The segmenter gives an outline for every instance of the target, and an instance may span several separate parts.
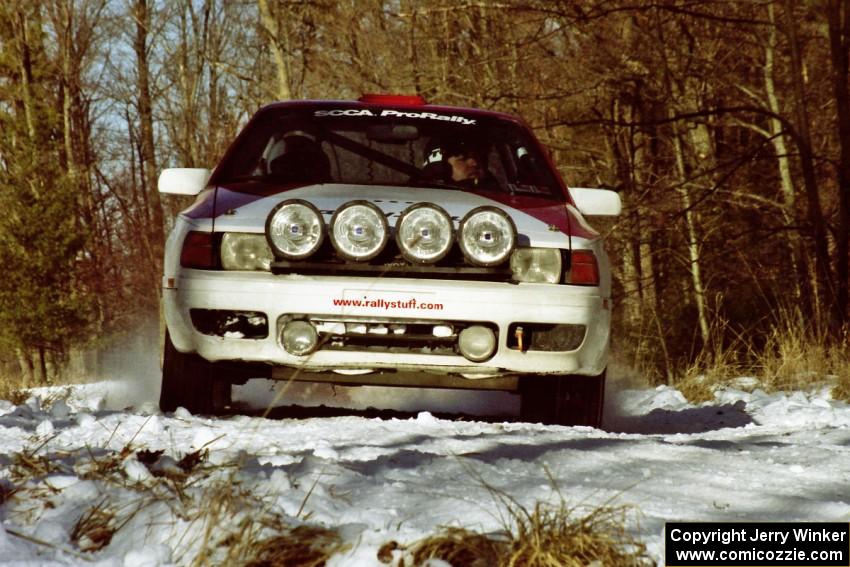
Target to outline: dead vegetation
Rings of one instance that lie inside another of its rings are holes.
[[[493,513],[501,519],[502,529],[496,532],[482,533],[464,527],[448,526],[406,547],[390,541],[379,549],[377,558],[384,563],[391,563],[396,567],[424,567],[432,558],[447,562],[453,567],[582,567],[591,566],[642,567],[654,564],[646,552],[645,546],[631,535],[628,528],[630,521],[630,508],[605,504],[587,508],[569,505],[559,490],[555,478],[549,470],[544,469],[559,499],[554,503],[537,502],[530,508],[523,505],[514,497],[492,486],[473,470],[468,471],[492,496],[495,506]]]
[[[251,557],[243,564],[247,567],[269,567],[284,566],[305,567],[322,567],[332,555],[346,550],[349,546],[344,544],[336,531],[322,527],[304,525],[285,530],[273,536],[255,542],[250,547]]]
[[[26,389],[28,385],[23,378],[17,373],[5,373],[0,379],[0,400],[6,400],[15,405],[21,405],[26,402],[29,395]]]
[[[448,562],[454,567],[582,567],[590,565],[626,567],[651,565],[651,561],[646,554],[644,546],[628,534],[627,527],[626,508],[604,506],[598,507],[583,515],[563,505],[551,506],[539,502],[530,510],[513,503],[508,510],[512,524],[508,530],[487,534],[460,527],[445,527],[435,534],[416,542],[405,549],[398,567],[421,567],[430,559],[438,559]],[[382,557],[385,563],[391,556],[385,549]]]
[[[90,508],[77,520],[71,533],[71,541],[75,543],[82,552],[92,552],[100,550],[109,544],[117,528],[115,511],[109,504],[108,500],[102,500]]]
[[[132,522],[140,512],[159,504],[171,513],[162,519],[163,525],[180,523],[181,529],[170,528],[179,535],[173,545],[175,563],[183,565],[209,565],[322,567],[332,555],[349,549],[334,529],[309,524],[278,509],[238,478],[239,463],[210,464],[207,447],[174,457],[161,450],[135,449],[131,441],[118,451],[88,448],[64,452],[42,452],[49,439],[10,457],[7,481],[0,486],[1,503],[14,524],[29,524],[36,520],[41,511],[58,506],[56,498],[64,489],[53,485],[53,475],[74,475],[81,481],[94,482],[101,497],[92,505],[82,505],[70,533],[70,542],[75,547],[62,550],[84,557],[105,549],[123,528],[132,529]],[[13,528],[9,533],[42,546],[60,548],[57,544],[39,540]],[[139,472],[140,466],[149,472],[149,476]]]
[[[164,450],[136,449],[129,443],[117,451],[91,450],[42,454],[44,443],[12,457],[10,485],[4,488],[5,506],[13,525],[30,523],[19,512],[16,503],[24,502],[27,510],[52,507],[63,488],[50,486],[51,474],[71,475],[96,484],[97,493],[102,495],[94,504],[81,505],[70,535],[71,551],[88,557],[108,547],[121,530],[150,525],[143,511],[159,506],[156,512],[169,537],[176,565],[207,565],[323,567],[332,556],[344,553],[351,547],[334,528],[308,523],[301,516],[312,490],[308,491],[296,515],[287,515],[276,503],[276,494],[263,494],[240,476],[238,463],[210,464],[206,447],[173,458]],[[437,558],[457,567],[566,567],[590,565],[642,566],[648,563],[644,546],[629,535],[628,509],[604,505],[587,511],[567,505],[562,495],[556,504],[537,503],[527,509],[514,498],[489,486],[479,474],[469,471],[493,496],[495,516],[502,519],[503,529],[493,533],[482,533],[466,527],[446,527],[421,540],[405,546],[390,542],[378,551],[379,560],[395,567],[420,567]],[[129,474],[131,467],[144,467],[151,475]]]
[[[834,398],[850,402],[850,336],[846,331],[839,340],[808,320],[795,307],[782,307],[774,314],[766,332],[761,338],[758,347],[754,347],[752,337],[740,337],[731,343],[714,345],[711,349],[705,349],[672,383],[690,402],[699,403],[712,400],[716,391],[728,386],[751,391],[757,388],[768,392],[785,391],[798,391],[809,392],[822,388],[830,389]]]

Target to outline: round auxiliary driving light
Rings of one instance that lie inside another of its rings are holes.
[[[458,242],[464,255],[471,263],[480,266],[493,266],[504,262],[510,255],[516,244],[517,237],[516,229],[512,219],[503,211],[495,207],[485,206],[471,210],[460,223]]]
[[[312,353],[318,344],[318,334],[313,324],[307,321],[299,320],[293,320],[287,322],[284,326],[281,335],[281,343],[285,350],[289,353],[296,356],[303,356]]]
[[[375,205],[366,201],[351,201],[338,209],[331,218],[330,228],[331,240],[334,247],[343,258],[356,261],[367,261],[378,255],[384,248],[388,240],[388,225],[384,213]]]
[[[411,206],[404,210],[396,223],[396,242],[404,258],[415,263],[434,263],[442,259],[450,250],[453,243],[453,228],[450,216],[439,206],[429,203],[420,203]]]
[[[464,329],[459,333],[458,340],[458,347],[462,355],[469,360],[475,362],[481,362],[487,360],[494,354],[496,347],[496,336],[493,330],[487,327],[480,325],[473,325]]]
[[[266,223],[266,234],[268,242],[276,256],[282,257],[292,260],[297,260],[306,258],[318,250],[322,243],[324,236],[324,224],[321,214],[311,203],[298,199],[290,199],[279,204],[271,211]]]

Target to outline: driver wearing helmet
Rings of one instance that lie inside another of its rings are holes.
[[[425,168],[427,177],[455,184],[465,188],[479,188],[486,181],[492,180],[486,168],[486,148],[483,144],[462,140],[452,140],[439,142],[432,144],[426,158]]]

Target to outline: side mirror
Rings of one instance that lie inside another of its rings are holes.
[[[622,208],[622,204],[619,194],[613,191],[605,189],[587,188],[574,188],[570,187],[569,191],[578,209],[583,215],[592,216],[617,216],[621,214]]]
[[[211,173],[210,169],[202,168],[170,168],[162,171],[159,177],[158,184],[158,192],[165,194],[185,195],[194,196],[201,192],[206,186]]]

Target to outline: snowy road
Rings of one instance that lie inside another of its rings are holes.
[[[172,415],[159,414],[147,396],[106,383],[77,389],[68,400],[44,409],[34,398],[19,407],[0,400],[0,478],[10,495],[1,509],[0,558],[25,565],[74,564],[91,561],[101,565],[160,565],[188,563],[209,540],[209,525],[214,519],[218,535],[237,529],[248,512],[233,506],[214,518],[195,512],[209,506],[208,493],[223,480],[256,498],[268,513],[340,529],[349,549],[330,560],[330,566],[378,566],[377,550],[390,540],[409,544],[446,524],[486,531],[502,527],[494,494],[503,493],[530,507],[537,501],[558,502],[559,494],[579,509],[604,504],[632,506],[630,528],[660,562],[664,521],[678,520],[747,521],[849,521],[850,506],[850,407],[822,393],[765,394],[726,390],[712,403],[695,408],[673,389],[611,391],[603,430],[528,425],[505,419],[443,419],[435,417],[441,403],[467,410],[462,401],[439,402],[440,395],[415,394],[401,406],[432,405],[431,412],[327,415],[320,410],[274,410],[272,419],[245,415],[219,419],[198,418],[180,410]],[[150,461],[162,451],[156,466],[165,467],[198,449],[209,449],[208,460],[181,477],[180,506],[171,501]],[[110,511],[111,539],[97,551],[73,529],[96,501]],[[252,386],[240,393],[246,403],[268,396],[265,385]],[[47,454],[53,466],[39,468],[16,455],[24,451],[31,458]],[[512,411],[513,400],[501,395],[483,409]],[[132,410],[118,409],[133,401]]]

